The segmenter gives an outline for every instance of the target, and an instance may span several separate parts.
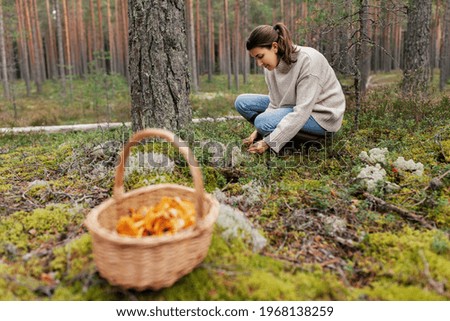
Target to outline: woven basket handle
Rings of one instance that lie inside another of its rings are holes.
[[[146,138],[156,137],[164,139],[176,147],[186,160],[187,160],[193,180],[195,189],[195,198],[197,215],[202,218],[204,215],[204,188],[202,176],[199,166],[191,150],[186,143],[179,138],[173,133],[167,130],[159,129],[147,129],[136,132],[126,144],[120,155],[120,161],[116,169],[115,181],[113,195],[114,193],[114,198],[119,199],[124,195],[124,172],[126,160],[129,156],[131,147],[135,145],[140,141]]]

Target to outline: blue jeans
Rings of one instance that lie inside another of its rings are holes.
[[[235,102],[235,108],[242,116],[253,124],[258,132],[262,135],[265,136],[271,133],[285,116],[293,111],[293,107],[288,106],[276,109],[267,110],[270,100],[268,95],[250,94],[243,94],[238,96]],[[325,136],[326,130],[321,127],[311,115],[300,131],[310,134],[320,136]]]

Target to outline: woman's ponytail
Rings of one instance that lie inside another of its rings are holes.
[[[251,32],[246,44],[247,51],[257,47],[261,47],[270,49],[275,41],[278,45],[278,50],[277,54],[285,63],[289,65],[296,62],[293,58],[293,54],[295,50],[290,33],[286,26],[280,22],[273,26],[265,25],[261,25],[257,27]]]
[[[293,42],[289,31],[285,25],[283,23],[279,22],[274,25],[273,28],[278,34],[278,38],[277,41],[280,53],[280,58],[284,61],[289,65],[296,62],[297,61],[292,58],[292,56],[295,50]]]

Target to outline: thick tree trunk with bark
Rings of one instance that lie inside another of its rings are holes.
[[[432,2],[431,0],[410,0],[408,11],[408,20],[406,37],[405,41],[404,58],[405,64],[403,70],[403,76],[402,89],[404,94],[426,93],[428,89],[431,75],[430,64],[430,29]]]
[[[129,8],[129,22],[130,26],[129,39],[129,68],[131,91],[131,109],[132,127],[134,131],[150,127],[165,128],[171,130],[178,130],[190,122],[192,117],[192,112],[189,100],[190,81],[189,76],[185,20],[185,6],[183,0],[171,0],[162,2],[154,0],[128,0]]]

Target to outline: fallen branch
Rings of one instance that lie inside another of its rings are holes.
[[[436,228],[436,227],[427,222],[423,217],[407,210],[399,207],[395,205],[387,203],[387,202],[369,193],[365,192],[364,191],[363,195],[366,199],[375,204],[382,211],[391,211],[396,213],[405,218],[419,223],[423,226],[431,230]]]
[[[7,128],[0,128],[0,134],[30,133],[31,132],[60,133],[65,132],[85,131],[89,131],[101,129],[113,129],[123,127],[131,127],[131,122],[104,122],[102,123],[86,124],[66,125],[44,126],[15,127]],[[245,119],[241,116],[224,116],[223,117],[211,118],[213,117],[200,118],[196,118],[192,119],[192,123],[213,122],[221,122],[231,120],[241,120]]]

